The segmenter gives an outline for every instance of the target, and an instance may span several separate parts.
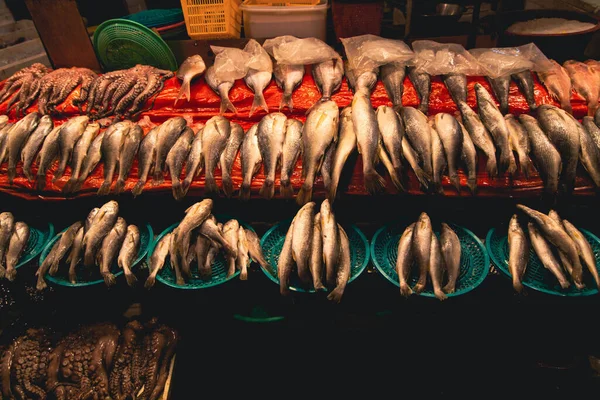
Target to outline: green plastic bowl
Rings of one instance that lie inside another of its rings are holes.
[[[461,244],[461,250],[460,273],[456,285],[456,292],[447,295],[451,297],[462,295],[471,291],[480,285],[484,280],[489,272],[490,260],[485,248],[481,241],[470,230],[452,223],[448,223],[458,237]],[[399,287],[399,279],[396,271],[397,249],[400,237],[408,225],[399,222],[385,225],[376,232],[371,242],[371,252],[375,266],[388,281]],[[418,280],[418,267],[413,263],[409,283],[412,289]],[[425,289],[420,295],[428,297],[435,297],[431,283],[429,279]],[[439,237],[439,232],[435,232]]]
[[[203,289],[219,285],[229,281],[239,276],[240,272],[238,269],[233,276],[227,277],[228,266],[223,252],[219,252],[213,263],[211,279],[207,280],[201,279],[196,268],[194,268],[192,263],[192,277],[183,285],[177,285],[175,274],[171,265],[169,257],[165,260],[165,264],[157,275],[157,280],[170,287],[178,289],[191,290]],[[147,255],[147,263],[150,267],[150,260],[156,245],[165,235],[173,231],[181,221],[170,226],[162,232],[152,244]],[[234,218],[227,215],[215,214],[217,221],[223,223]],[[246,223],[236,218],[241,226],[247,229],[254,231],[252,227]]]
[[[110,71],[131,68],[138,64],[153,66],[160,69],[175,71],[178,67],[174,54],[164,40],[156,33],[142,24],[126,19],[110,19],[99,25],[93,35],[93,45],[97,55],[105,71]]]
[[[17,265],[14,267],[16,269],[27,264],[36,258],[43,250],[54,234],[54,225],[50,223],[45,227],[41,227],[29,226],[30,232],[28,241],[25,247]]]
[[[263,268],[263,272],[270,280],[279,285],[279,280],[277,274],[277,267],[279,258],[285,239],[286,234],[291,224],[292,218],[281,222],[270,228],[261,239],[261,245],[266,260],[273,268],[275,276]],[[347,234],[350,242],[351,252],[351,274],[348,283],[354,281],[365,269],[368,264],[370,255],[368,241],[359,228],[354,225],[344,226],[343,227]],[[290,290],[298,292],[309,293],[316,293],[314,286],[307,287],[302,284],[296,274],[292,274],[290,278]]]
[[[103,284],[105,283],[101,276],[98,267],[87,268],[83,266],[77,267],[77,282],[74,284],[69,281],[68,276],[68,267],[63,263],[66,258],[62,260],[58,273],[54,276],[50,276],[47,272],[45,279],[50,282],[59,286],[70,287],[82,287]],[[153,239],[153,231],[150,225],[146,224],[146,229],[142,229],[144,226],[138,225],[140,232],[140,245],[137,256],[133,263],[133,268],[143,260]],[[55,243],[69,227],[67,227],[48,242],[41,255],[40,260],[40,265],[47,256]],[[117,277],[123,274],[123,270],[119,268],[116,259],[111,268],[111,272]]]
[[[164,26],[174,24],[184,20],[183,10],[180,8],[175,8],[171,9],[157,9],[145,10],[125,16],[122,18],[139,23],[149,28]]]
[[[583,276],[586,287],[580,290],[572,283],[568,289],[562,289],[553,274],[544,267],[531,247],[528,264],[522,280],[523,285],[532,289],[551,295],[575,297],[580,296],[589,296],[597,294],[598,290],[593,278],[585,266],[583,266],[584,271]],[[508,241],[508,226],[506,225],[498,229],[494,228],[489,230],[486,240],[486,245],[493,263],[501,272],[507,278],[511,279],[511,275],[508,269],[509,250]],[[600,264],[600,239],[587,230],[579,229],[591,246],[594,253],[597,265]],[[526,226],[524,230],[526,234],[528,233]]]

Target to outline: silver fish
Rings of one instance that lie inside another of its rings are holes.
[[[101,146],[105,135],[105,130],[95,137],[87,151],[87,153],[84,159],[81,171],[76,184],[71,190],[74,191],[78,190],[83,184],[87,178],[93,171],[101,160],[102,156]],[[51,136],[49,134],[48,138]]]
[[[597,267],[595,255],[591,246],[581,232],[572,224],[567,220],[563,220],[563,226],[576,245],[580,256],[590,273],[593,277],[597,287],[600,288],[600,278]]]
[[[351,153],[355,150],[357,145],[356,140],[356,135],[354,130],[354,126],[352,122],[352,111],[351,107],[347,107],[342,110],[338,142],[337,143],[335,154],[333,156],[333,163],[331,177],[331,181],[328,196],[330,203],[333,203],[336,197],[338,187],[341,174],[347,159]]]
[[[119,163],[119,159],[125,138],[128,134],[129,130],[133,128],[133,124],[129,121],[123,121],[113,125],[106,130],[101,146],[104,174],[104,180],[98,191],[98,195],[107,195],[110,191],[114,175]]]
[[[22,253],[26,246],[29,239],[30,231],[28,225],[23,222],[15,222],[14,228],[8,247],[6,254],[6,278],[11,282],[16,279],[17,270],[15,268],[20,258]]]
[[[220,165],[222,180],[222,184],[223,190],[227,198],[231,198],[233,191],[233,185],[231,175],[233,164],[237,156],[239,150],[244,139],[245,134],[243,129],[238,123],[231,123],[231,131],[227,141],[226,146],[220,157]]]
[[[206,82],[214,92],[218,94],[221,99],[220,112],[221,115],[225,113],[228,109],[229,110],[237,115],[237,110],[233,104],[228,98],[229,92],[234,85],[234,81],[223,81],[218,79],[215,75],[214,66],[212,66],[207,69],[205,76]]]
[[[125,182],[128,177],[141,142],[143,137],[143,129],[137,124],[132,126],[124,136],[123,143],[119,156],[119,172],[115,187],[115,194],[119,194],[123,192],[125,188]]]
[[[170,264],[175,274],[175,280],[177,285],[181,286],[185,285],[185,279],[183,278],[181,264],[182,257],[177,243],[175,239],[180,233],[179,226],[172,231],[173,237],[170,243],[169,252]],[[188,248],[186,248],[186,252],[189,247],[189,239],[191,234],[189,233],[183,236],[181,241],[188,244]]]
[[[496,156],[496,150],[491,136],[477,114],[464,102],[460,102],[458,106],[462,116],[463,123],[474,145],[481,150],[487,158],[486,167],[487,174],[492,178],[498,176],[498,170]]]
[[[526,70],[512,75],[511,74],[511,78],[516,82],[518,87],[525,97],[527,103],[529,107],[533,112],[537,107],[535,100],[534,91],[534,83],[531,70]]]
[[[206,69],[205,63],[200,55],[196,54],[189,57],[181,64],[175,76],[182,81],[180,89],[177,98],[175,99],[174,106],[183,95],[189,103],[190,100],[190,89],[191,81],[202,74]]]
[[[443,287],[443,291],[448,294],[455,292],[456,282],[460,274],[461,248],[460,240],[456,234],[446,223],[442,223],[441,226],[440,242],[443,261],[447,272],[448,280],[447,284]]]
[[[431,185],[432,176],[424,171],[419,164],[419,156],[416,152],[412,147],[406,135],[402,140],[402,144],[403,156],[408,162],[420,183],[424,191],[427,191]]]
[[[225,250],[227,254],[232,256],[237,257],[237,246],[233,246],[224,238],[222,229],[223,227],[221,223],[217,223],[213,215],[211,218],[207,218],[199,228],[199,233],[202,234],[216,243]]]
[[[167,120],[158,127],[153,164],[153,185],[158,185],[164,183],[164,175],[165,163],[168,153],[179,137],[183,132],[187,124],[185,119],[181,117],[174,117]]]
[[[462,102],[466,102],[467,98],[467,79],[465,74],[455,73],[451,73],[442,76],[442,79],[450,94],[453,101],[457,104],[462,101]]]
[[[4,127],[0,128],[0,164],[4,162],[6,160],[7,156],[7,143],[8,133],[11,129],[14,124],[12,123],[7,123]]]
[[[188,127],[186,127],[169,152],[166,159],[166,165],[169,171],[171,177],[173,197],[177,200],[181,200],[184,196],[181,184],[180,178],[183,168],[184,163],[188,157],[194,137],[194,133],[192,129]]]
[[[159,126],[154,127],[145,135],[140,144],[138,152],[138,181],[132,190],[133,197],[136,197],[142,193],[146,181],[154,162],[156,150],[156,146],[158,134]]]
[[[570,78],[566,70],[554,60],[550,60],[553,67],[545,71],[538,71],[537,74],[552,97],[560,103],[560,107],[569,113],[572,113],[571,99],[572,91],[572,86]]]
[[[251,182],[253,177],[259,170],[262,162],[262,158],[258,142],[257,131],[258,133],[258,124],[254,124],[247,132],[242,143],[240,157],[243,180],[240,191],[240,199],[247,200],[250,198],[251,190]]]
[[[331,205],[327,199],[322,202],[320,209],[321,227],[321,231],[323,238],[323,261],[325,265],[325,280],[327,285],[331,287],[335,285],[335,273],[338,259],[340,244],[340,235],[336,218],[332,210]]]
[[[408,70],[409,78],[413,85],[415,89],[420,100],[420,104],[418,108],[422,113],[427,114],[428,110],[431,87],[431,80],[430,76],[426,73],[422,73],[417,71],[415,67],[409,67]]]
[[[39,162],[36,181],[36,190],[41,191],[46,187],[46,173],[52,164],[59,155],[59,145],[58,141],[61,128],[59,125],[51,131],[45,139],[39,154]]]
[[[196,234],[196,244],[195,248],[196,254],[196,259],[198,267],[198,273],[201,279],[206,280],[210,280],[212,273],[212,268],[211,264],[206,265],[206,259],[209,251],[211,247],[211,240],[200,234]]]
[[[380,69],[381,79],[384,85],[387,94],[393,106],[402,106],[402,99],[404,86],[404,82],[406,74],[406,69],[404,65],[400,63],[391,63],[383,65]]]
[[[322,282],[323,262],[323,242],[321,230],[321,223],[320,212],[314,215],[313,226],[313,231],[310,244],[311,248],[310,253],[309,267],[312,278],[313,286],[315,290],[323,290],[325,288]]]
[[[238,220],[232,219],[223,224],[223,237],[232,248],[238,249],[239,225]],[[230,277],[234,275],[236,271],[236,267],[237,251],[236,253],[227,255],[226,258],[228,265],[227,273],[227,277]],[[240,277],[241,280],[247,280],[247,275],[244,277]]]
[[[9,183],[11,186],[16,176],[16,167],[17,163],[21,158],[21,151],[27,140],[32,133],[37,127],[40,122],[40,114],[34,112],[27,115],[27,116],[15,123],[8,133],[6,141],[7,141],[6,150],[8,154],[8,169],[7,173]]]
[[[246,231],[241,225],[238,230],[238,241],[237,239],[238,246],[237,250],[238,252],[236,260],[236,267],[240,272],[240,280],[248,280],[248,267],[250,260],[249,254],[248,243],[246,237]]]
[[[434,232],[431,236],[430,256],[429,273],[431,279],[435,297],[441,301],[442,301],[448,298],[442,289],[442,284],[444,272],[443,263],[443,257],[441,251],[441,247],[437,237]]]
[[[282,64],[276,63],[274,67],[274,76],[278,87],[282,89],[283,93],[279,108],[280,112],[286,106],[291,112],[293,109],[293,102],[292,97],[293,91],[301,85],[305,72],[304,65],[298,65]]]
[[[338,224],[340,242],[339,249],[339,254],[335,284],[336,284],[335,288],[331,291],[327,297],[327,299],[335,303],[340,303],[351,274],[351,251],[349,239],[344,229]]]
[[[117,201],[110,201],[103,205],[95,216],[90,229],[86,231],[83,241],[85,250],[84,257],[84,266],[93,266],[97,248],[105,237],[111,230],[117,221],[119,207]]]
[[[397,251],[398,256],[396,262],[396,271],[399,278],[400,292],[403,297],[408,297],[412,294],[412,290],[409,285],[408,281],[410,276],[411,268],[413,261],[412,240],[415,223],[413,223],[406,228],[399,241]]]
[[[573,122],[575,125],[579,134],[580,148],[580,161],[597,187],[600,187],[600,150],[596,145],[593,138],[583,126],[580,122],[573,118]]]
[[[76,234],[72,243],[71,250],[68,257],[66,261],[69,265],[69,272],[68,270],[69,281],[74,285],[77,281],[77,275],[76,266],[80,263],[82,255],[83,247],[83,239],[85,232],[85,227],[81,226],[78,230]]]
[[[59,240],[60,244],[55,254],[54,259],[49,270],[49,274],[53,276],[58,272],[59,264],[63,258],[71,248],[78,232],[84,225],[82,221],[77,221],[70,226],[61,236]]]
[[[477,186],[477,153],[473,142],[467,130],[462,123],[459,122],[463,135],[463,140],[461,152],[461,159],[465,166],[467,174],[467,185],[473,196],[476,192]]]
[[[302,150],[302,142],[303,122],[291,118],[286,120],[286,130],[282,153],[280,184],[280,193],[283,198],[293,198],[294,192],[290,179],[296,165],[297,160]]]
[[[155,246],[151,256],[149,266],[150,274],[145,283],[145,288],[149,289],[154,286],[156,280],[156,276],[163,266],[164,266],[165,260],[168,254],[173,235],[170,233],[162,237],[162,238]]]
[[[321,101],[326,101],[331,99],[332,94],[338,90],[341,86],[344,73],[344,64],[341,58],[335,58],[312,66],[312,74],[315,82],[321,94]]]
[[[86,127],[82,135],[74,146],[71,162],[71,175],[68,181],[63,188],[63,192],[68,193],[72,192],[77,186],[78,179],[85,160],[88,155],[88,151],[93,141],[96,137],[100,129],[100,125],[97,123],[89,123]]]
[[[567,255],[563,251],[557,250],[561,262],[564,268],[570,276],[573,276],[574,269],[573,264]],[[556,222],[561,229],[568,234],[564,226],[562,218],[559,215],[555,210],[550,210],[548,214],[549,218]],[[584,288],[586,286],[580,281],[575,281],[575,284],[578,289]],[[572,245],[577,248],[577,246],[571,238]]]
[[[503,115],[509,113],[509,106],[508,102],[510,90],[511,79],[510,75],[506,75],[495,78],[486,77],[489,83],[495,96],[499,103],[499,109]]]
[[[402,154],[402,141],[405,131],[403,121],[395,111],[390,107],[382,105],[377,108],[376,116],[377,116],[378,125],[383,143],[388,153],[395,172],[396,182],[396,188],[400,191],[405,191],[405,189],[400,181],[400,177],[402,176],[402,163],[403,159]]]
[[[53,181],[60,179],[63,175],[68,162],[70,159],[75,145],[84,132],[90,118],[86,116],[77,116],[66,121],[61,127],[59,135],[60,161],[59,165],[54,175]]]
[[[518,292],[522,292],[523,286],[521,281],[525,272],[529,258],[529,243],[525,234],[518,221],[517,215],[516,214],[512,216],[509,226],[508,233],[509,257],[508,263],[510,273],[512,277],[513,288]]]
[[[399,109],[399,113],[404,122],[406,137],[418,156],[419,163],[427,176],[432,177],[433,175],[432,156],[432,148],[430,128],[426,115],[412,107],[403,107]]]
[[[4,212],[0,214],[0,279],[5,276],[6,270],[4,266],[5,256],[7,252],[9,244],[14,228],[15,223],[13,214],[9,212]]]
[[[464,141],[462,128],[458,122],[452,115],[445,113],[439,113],[434,117],[435,130],[438,134],[442,144],[447,161],[449,177],[450,181],[460,194],[460,183],[458,173],[458,165],[461,154]]]
[[[330,188],[333,164],[333,157],[335,153],[336,149],[336,142],[332,142],[329,146],[325,152],[321,165],[320,172],[322,179],[325,191],[328,192]]]
[[[264,97],[263,91],[271,81],[272,77],[272,72],[268,71],[262,71],[251,68],[244,78],[246,85],[254,92],[254,99],[249,114],[250,118],[256,110],[260,108],[264,109],[267,114],[269,109]]]
[[[446,158],[441,140],[437,131],[433,126],[430,126],[431,144],[432,163],[433,171],[433,183],[435,187],[435,191],[440,194],[444,194],[444,190],[442,184],[442,176],[448,164]]]
[[[280,255],[278,260],[277,269],[278,278],[280,286],[280,294],[284,296],[288,295],[290,293],[289,288],[289,281],[295,262],[292,253],[292,247],[294,226],[295,218],[293,219],[286,234]]]
[[[413,232],[412,245],[412,249],[419,271],[419,278],[417,284],[413,287],[413,291],[418,294],[424,290],[429,272],[431,252],[431,237],[433,234],[431,222],[429,216],[423,212],[420,215]]]
[[[271,199],[275,191],[274,183],[277,165],[279,164],[282,155],[286,129],[286,123],[287,117],[283,114],[278,112],[267,115],[259,122],[256,135],[261,156],[264,163],[264,171],[265,179],[263,185],[260,190],[260,195],[266,199]]]
[[[215,116],[207,121],[202,133],[202,152],[204,161],[205,181],[205,195],[219,194],[219,190],[214,177],[214,170],[218,163],[222,153],[225,149],[231,132],[231,125],[228,119],[221,116]]]
[[[34,177],[31,171],[31,166],[37,155],[45,139],[52,130],[53,128],[53,120],[47,115],[41,118],[39,123],[35,130],[31,134],[24,145],[21,154],[21,160],[23,163],[23,172],[29,181],[33,181]]]
[[[187,254],[189,243],[181,239],[189,237],[191,231],[202,225],[209,216],[212,210],[213,202],[211,199],[206,199],[202,201],[195,203],[186,210],[186,214],[178,226],[177,231],[174,235],[174,241],[179,254]]]
[[[247,242],[248,250],[250,256],[253,261],[261,265],[261,267],[274,276],[275,273],[272,267],[266,260],[264,256],[260,242],[260,240],[257,235],[253,230],[247,229],[245,234]]]
[[[201,171],[204,164],[204,156],[202,150],[202,138],[204,129],[203,125],[197,132],[192,142],[189,154],[187,159],[185,168],[186,176],[183,182],[182,187],[184,195],[186,194],[190,187],[194,178],[199,175]]]
[[[127,283],[131,287],[135,286],[137,279],[131,270],[134,261],[138,253],[140,245],[140,232],[136,225],[128,225],[124,241],[120,249],[117,260],[118,266],[123,269]]]
[[[527,179],[533,169],[529,156],[530,150],[530,145],[529,136],[526,130],[519,122],[514,115],[508,114],[504,116],[509,132],[509,140],[511,149],[517,153],[521,171]]]
[[[311,241],[307,238],[312,238],[313,234],[314,217],[316,204],[313,202],[309,202],[302,207],[298,212],[295,219],[292,243],[292,256],[296,264],[299,278],[304,284],[308,284],[312,281],[310,272],[311,246]]]
[[[385,186],[385,181],[377,172],[375,168],[377,159],[378,148],[381,137],[376,115],[372,105],[368,94],[363,92],[359,92],[354,95],[352,102],[352,120],[357,140],[358,150],[362,158],[364,184],[368,193],[373,194],[377,193],[383,190]]]
[[[565,276],[559,263],[553,253],[550,245],[537,229],[534,223],[530,222],[528,224],[529,236],[533,248],[539,259],[546,269],[550,271],[558,280],[561,287],[565,289],[569,287],[570,283]]]

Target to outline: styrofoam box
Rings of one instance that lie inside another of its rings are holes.
[[[313,37],[326,41],[326,21],[328,5],[326,1],[319,5],[311,6],[258,6],[242,4],[243,20],[245,37],[258,39],[269,38],[285,35],[292,35],[299,38]]]

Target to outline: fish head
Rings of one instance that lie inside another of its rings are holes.
[[[136,225],[131,224],[127,226],[127,233],[128,237],[130,235],[134,237],[139,235],[140,234],[139,229]]]
[[[190,75],[194,76],[200,74],[204,72],[206,68],[204,61],[200,55],[196,54],[189,57],[184,61],[177,72],[177,77],[183,80],[186,75]]]
[[[431,221],[427,213],[423,212],[419,215],[418,222],[421,228],[424,228],[431,225]]]
[[[12,213],[8,212],[2,212],[4,213],[0,214],[0,225],[4,226],[8,224],[8,225],[12,225],[14,220],[14,217]]]
[[[509,223],[509,229],[512,231],[519,230],[521,229],[519,223],[517,214],[513,214]]]
[[[98,213],[98,214],[103,213],[109,212],[113,212],[117,213],[119,209],[118,201],[112,200],[102,206]]]
[[[352,108],[348,106],[347,106],[343,108],[341,112],[341,118],[342,120],[346,120],[351,119],[352,115]]]

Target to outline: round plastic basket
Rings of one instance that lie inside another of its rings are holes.
[[[548,294],[559,296],[588,296],[597,294],[598,290],[593,278],[585,266],[583,266],[583,273],[585,288],[578,290],[573,283],[566,289],[562,289],[554,275],[544,267],[535,253],[534,249],[531,246],[528,264],[522,280],[523,285],[532,289]],[[509,250],[508,241],[508,225],[497,229],[493,228],[487,233],[486,245],[494,265],[500,270],[502,274],[510,279],[511,275],[508,269]],[[587,230],[579,229],[591,246],[595,256],[596,264],[600,263],[600,239]],[[525,226],[524,230],[527,234],[527,229]]]
[[[461,245],[460,273],[456,285],[455,293],[448,294],[448,297],[458,296],[470,292],[482,283],[489,272],[490,260],[483,244],[470,230],[454,224],[448,223],[458,237]],[[408,225],[399,222],[386,225],[377,231],[371,242],[371,252],[375,266],[387,280],[399,287],[399,279],[396,269],[397,249],[400,237]],[[418,279],[418,267],[413,262],[409,284],[413,288]],[[435,297],[431,283],[429,278],[425,289],[420,295],[428,297]],[[439,231],[434,233],[439,236]]]
[[[261,239],[261,244],[266,261],[273,267],[275,275],[273,275],[263,268],[262,270],[269,279],[279,285],[279,280],[277,274],[277,266],[279,258],[285,239],[286,234],[291,224],[292,218],[281,222],[269,229]],[[351,274],[348,283],[354,281],[365,269],[369,261],[369,246],[366,238],[359,228],[354,225],[347,225],[343,227],[347,234],[350,242],[351,252]],[[290,290],[300,292],[314,293],[316,292],[312,285],[308,287],[303,286],[295,273],[290,278]]]
[[[164,40],[152,30],[139,23],[125,19],[111,19],[99,25],[94,34],[93,41],[93,46],[100,61],[106,71],[110,71],[130,68],[138,64],[150,65],[157,68],[175,71],[178,67],[174,54]]]
[[[54,236],[54,228],[53,224],[49,223],[46,227],[38,226],[29,226],[30,232],[28,241],[15,268],[16,269],[34,260],[43,250],[48,242]]]
[[[183,12],[181,8],[175,8],[171,9],[158,9],[146,10],[125,16],[122,18],[139,23],[149,28],[158,27],[175,24],[184,20]]]
[[[77,283],[71,283],[68,278],[68,267],[65,262],[67,255],[61,262],[57,275],[53,276],[46,274],[45,279],[50,282],[57,285],[67,287],[80,287],[104,284],[104,281],[101,276],[98,267],[87,268],[81,265],[77,269]],[[136,257],[132,265],[132,269],[143,260],[153,239],[153,231],[150,225],[146,224],[145,226],[141,225],[137,225],[140,232],[140,246]],[[42,252],[40,259],[40,265],[45,259],[55,243],[68,228],[66,228],[49,241]],[[119,268],[116,259],[109,270],[117,277],[123,274],[123,270]]]

